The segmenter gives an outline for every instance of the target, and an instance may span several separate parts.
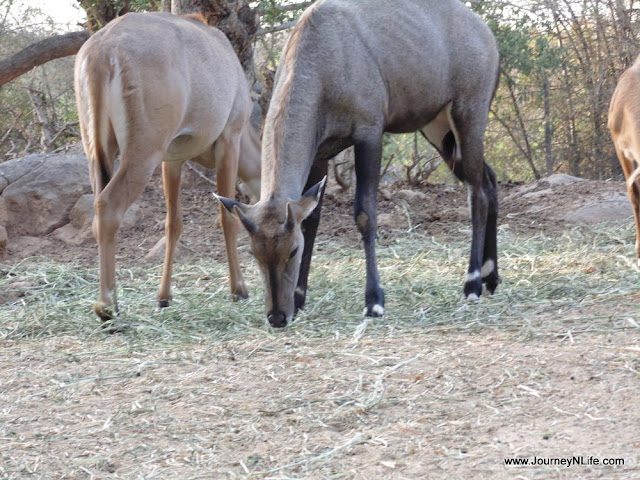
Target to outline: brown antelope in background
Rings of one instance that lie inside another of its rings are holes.
[[[160,307],[167,306],[171,298],[171,280],[175,249],[183,226],[180,202],[181,168],[190,158],[208,168],[217,168],[217,189],[230,197],[235,195],[237,174],[244,182],[252,196],[259,196],[260,152],[248,122],[252,104],[245,76],[231,44],[219,30],[204,24],[204,18],[195,15],[180,17],[165,13],[130,13],[113,21],[87,41],[77,55],[75,66],[75,88],[83,145],[88,158],[92,189],[95,194],[93,232],[99,247],[100,282],[99,299],[93,309],[101,319],[111,319],[117,311],[115,296],[115,252],[117,235],[124,213],[138,199],[157,167],[162,163],[162,174],[167,210],[165,233],[167,241],[163,272],[158,298]],[[234,298],[248,296],[237,258],[237,220],[221,207],[221,220],[229,265],[231,292]],[[117,170],[114,165],[118,153],[120,158]]]
[[[399,133],[420,130],[438,150],[454,173],[468,187],[473,229],[470,259],[464,293],[469,299],[480,296],[484,285],[492,294],[499,283],[497,264],[497,199],[495,174],[484,161],[483,140],[489,109],[498,80],[499,57],[494,37],[485,24],[458,0],[319,0],[304,12],[289,39],[281,57],[263,136],[261,196],[257,205],[249,206],[221,198],[226,207],[237,214],[250,234],[251,247],[263,274],[266,291],[266,314],[271,326],[285,327],[305,303],[312,250],[319,222],[327,160],[351,145],[355,148],[356,193],[354,217],[363,239],[366,261],[365,316],[381,316],[384,312],[384,295],[379,278],[375,253],[377,196],[384,132]]]
[[[611,100],[608,119],[608,127],[611,133],[616,152],[626,180],[626,189],[633,211],[636,230],[636,254],[640,261],[640,57],[638,57],[632,66],[623,73],[620,78]]]

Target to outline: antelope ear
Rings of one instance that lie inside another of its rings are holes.
[[[218,200],[222,206],[224,206],[230,213],[234,213],[234,208],[237,204],[239,206],[243,205],[241,203],[231,199],[217,195],[217,194],[212,192],[212,194],[216,200]]]
[[[322,180],[312,187],[305,192],[302,197],[311,197],[316,199],[316,206],[322,197],[327,180],[327,176],[325,175]]]
[[[258,231],[258,227],[256,223],[249,219],[245,212],[239,205],[235,205],[233,209],[234,212],[250,235],[254,234]]]
[[[296,201],[287,203],[287,213],[285,225],[291,230],[294,224],[299,224],[312,213],[320,201],[324,192],[324,188],[326,183],[327,177],[325,176],[321,181],[309,189]]]
[[[247,210],[250,208],[249,206],[228,198],[219,196],[214,193],[213,192],[213,196],[219,201],[221,205],[236,216],[241,222],[247,231],[251,234],[255,233],[258,229],[257,224],[248,218],[245,212]]]

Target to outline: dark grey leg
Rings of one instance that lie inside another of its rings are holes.
[[[489,293],[493,294],[500,282],[500,278],[498,273],[497,250],[497,228],[498,206],[496,178],[495,174],[490,166],[485,164],[484,178],[483,183],[483,189],[488,199],[488,210],[483,257],[483,264],[481,268],[482,281]]]
[[[375,245],[377,234],[377,197],[382,150],[381,134],[374,138],[355,142],[355,157],[356,189],[354,215],[357,227],[362,237],[366,260],[366,283],[364,316],[379,317],[384,314],[384,292],[380,284],[377,265]]]

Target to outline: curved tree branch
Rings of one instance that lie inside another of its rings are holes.
[[[315,0],[305,1],[300,3],[284,5],[276,5],[271,8],[259,8],[256,10],[259,15],[263,15],[274,11],[279,13],[304,9],[313,4]]]
[[[80,48],[89,37],[89,30],[84,30],[69,33],[48,38],[30,45],[14,55],[1,61],[0,62],[0,87],[17,77],[42,64],[55,59],[76,54]]]
[[[260,36],[268,34],[274,33],[285,30],[291,28],[297,24],[297,20],[293,20],[282,24],[277,26],[262,28],[257,31],[256,36]]]

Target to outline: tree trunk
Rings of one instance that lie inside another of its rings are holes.
[[[263,105],[261,89],[257,79],[254,56],[253,42],[259,27],[259,17],[256,11],[251,8],[248,0],[171,0],[171,12],[175,14],[202,13],[205,17],[208,24],[221,30],[230,41],[239,59],[249,86],[254,104],[250,122],[259,132],[267,110]]]
[[[545,143],[545,155],[547,176],[553,175],[553,167],[554,165],[552,147],[552,124],[550,100],[549,81],[545,71],[543,82],[544,110],[544,121]]]
[[[237,54],[250,86],[253,86],[256,80],[253,46],[253,42],[259,26],[259,18],[257,14],[249,5],[248,0],[172,0],[172,14],[183,14],[199,12],[204,15],[209,25],[213,26],[221,30],[228,38]]]
[[[40,142],[44,152],[51,152],[53,148],[54,137],[55,135],[51,128],[51,122],[46,110],[46,103],[41,92],[31,88],[27,88],[28,93],[32,102],[40,126],[41,134],[41,142]]]
[[[191,5],[188,5],[188,3],[194,3],[192,2],[188,2],[185,0],[171,0],[171,13],[178,15],[186,13],[191,13],[198,12],[201,10],[199,7]],[[186,7],[186,11],[183,11],[182,5],[184,4]],[[193,7],[190,9],[189,7]]]
[[[92,34],[96,32],[112,20],[119,16],[123,15],[128,11],[127,2],[125,2],[123,7],[119,7],[113,0],[77,0],[81,7],[84,9],[87,14],[87,27]]]

